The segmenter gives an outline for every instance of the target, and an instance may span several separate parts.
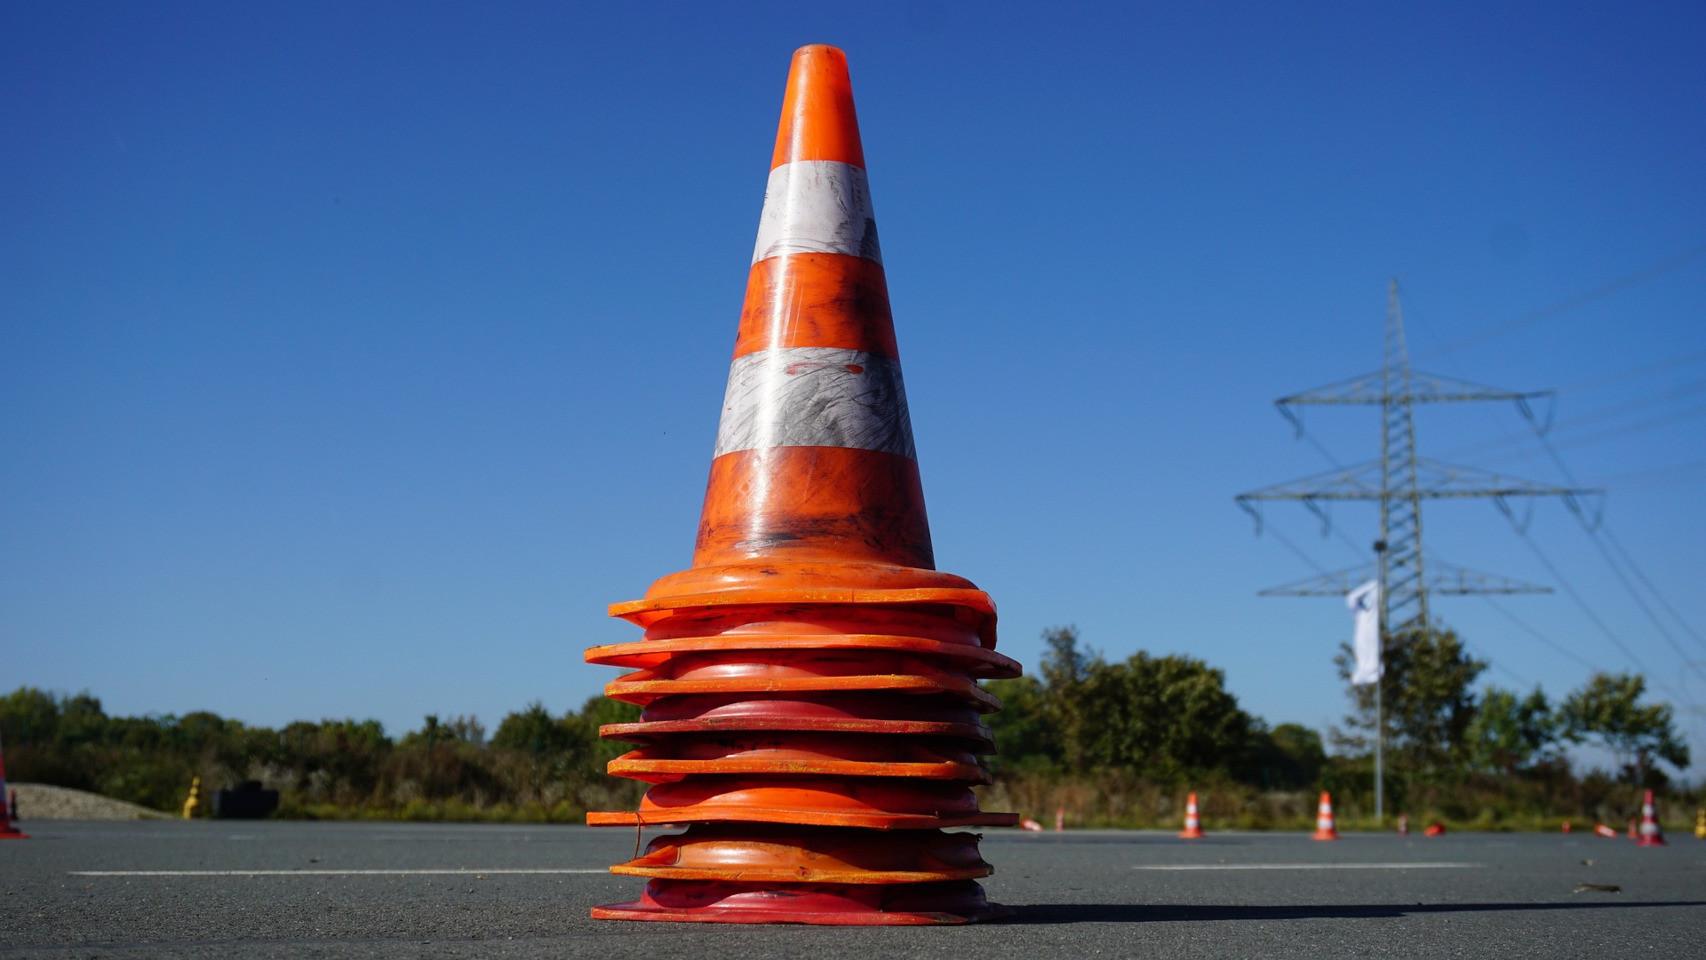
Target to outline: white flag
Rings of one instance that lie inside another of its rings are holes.
[[[1355,655],[1355,666],[1349,681],[1354,685],[1374,684],[1382,674],[1379,621],[1379,588],[1376,581],[1370,579],[1345,596],[1347,607],[1353,612],[1354,622],[1353,648]]]

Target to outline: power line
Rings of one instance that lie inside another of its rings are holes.
[[[1586,668],[1591,672],[1606,672],[1602,667],[1590,661],[1552,639],[1516,615],[1490,596],[1482,597],[1494,610],[1521,630],[1559,654]]]
[[[1665,478],[1695,472],[1706,467],[1706,459],[1670,464],[1612,475],[1603,479],[1607,484],[1618,483],[1625,485],[1634,485],[1658,483]]]
[[[1595,433],[1565,439],[1557,443],[1557,447],[1577,447],[1589,445],[1606,440],[1619,440],[1666,425],[1706,415],[1706,405],[1700,405],[1629,424],[1611,426]],[[1503,459],[1532,457],[1532,452],[1520,451],[1493,457],[1494,462]]]
[[[1558,584],[1580,609],[1633,664],[1644,673],[1652,674],[1641,660],[1588,604],[1582,596],[1524,529],[1516,528],[1517,536],[1546,568]]]
[[[1690,364],[1706,359],[1706,349],[1692,353],[1668,357],[1636,365],[1619,371],[1569,383],[1558,389],[1576,394],[1589,391],[1647,374]]]
[[[1601,531],[1606,539],[1623,559],[1630,569],[1674,619],[1697,642],[1706,648],[1706,640],[1668,601],[1637,564],[1613,534],[1609,527],[1602,527]]]
[[[1595,287],[1519,316],[1503,323],[1431,351],[1431,355],[1440,356],[1450,354],[1504,335],[1519,329],[1609,297],[1683,267],[1706,254],[1706,243],[1702,243]]]
[[[1277,527],[1270,526],[1265,528],[1284,546],[1320,574],[1325,575],[1329,573],[1328,569],[1317,561],[1289,538],[1279,531]]]
[[[1589,538],[1625,589],[1684,664],[1705,680],[1706,674],[1689,656],[1638,590],[1613,556],[1606,543],[1611,534],[1603,523],[1590,523],[1574,501],[1567,501]],[[1628,566],[1635,571],[1647,588],[1704,648],[1706,643],[1663,596],[1656,586],[1634,562],[1632,557],[1619,545],[1619,550]],[[1573,484],[1576,482],[1574,473],[1544,434],[1536,432],[1540,444],[1566,479]]]
[[[1576,431],[1595,422],[1706,391],[1706,378],[1683,385],[1653,396],[1626,401],[1591,410],[1545,426],[1544,431],[1533,417],[1525,414],[1534,434],[1549,436]],[[1531,436],[1531,432],[1507,432],[1500,435],[1453,448],[1443,456],[1449,458],[1512,445]],[[1614,431],[1617,436],[1626,435],[1634,429],[1641,429],[1691,415],[1705,408],[1695,407],[1671,411],[1656,418],[1616,427]],[[1569,439],[1572,446],[1587,442],[1603,434],[1590,434],[1586,437]]]

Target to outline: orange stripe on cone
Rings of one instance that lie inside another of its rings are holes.
[[[738,357],[773,347],[834,347],[867,351],[898,359],[885,273],[881,264],[870,260],[831,253],[801,253],[763,259],[751,266],[734,354]]]
[[[983,812],[971,788],[990,780],[980,757],[994,748],[982,716],[1000,707],[976,680],[1019,675],[1019,664],[995,652],[995,610],[987,595],[963,578],[936,571],[874,218],[844,56],[832,47],[810,46],[793,59],[691,567],[657,580],[642,600],[612,605],[611,612],[646,629],[644,640],[588,649],[586,659],[632,670],[606,686],[606,696],[643,706],[639,721],[602,727],[601,735],[639,744],[609,764],[609,772],[650,784],[638,811],[588,813],[593,825],[689,824],[687,833],[661,840],[614,872],[650,878],[638,900],[593,908],[599,919],[871,925],[965,923],[1000,915],[973,879],[988,874],[972,834],[942,834],[942,827],[1015,825],[1016,814]]]
[[[933,551],[917,463],[895,454],[825,446],[801,446],[739,451],[716,458],[711,469],[694,558],[697,567],[745,563],[759,557],[791,561],[823,560],[862,561],[925,569],[933,566]]]

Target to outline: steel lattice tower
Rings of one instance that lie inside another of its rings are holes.
[[[1423,536],[1423,500],[1491,497],[1508,514],[1511,499],[1550,496],[1576,498],[1600,491],[1549,485],[1421,457],[1413,414],[1419,404],[1497,401],[1513,402],[1532,419],[1534,401],[1551,398],[1552,391],[1513,391],[1414,370],[1410,364],[1398,284],[1389,283],[1384,334],[1383,366],[1377,371],[1277,399],[1276,406],[1303,436],[1303,422],[1298,408],[1309,406],[1379,406],[1381,414],[1380,456],[1375,460],[1240,494],[1234,500],[1255,517],[1260,532],[1263,501],[1299,501],[1330,526],[1327,508],[1333,501],[1377,502],[1380,510],[1374,562],[1263,590],[1262,596],[1343,596],[1361,582],[1377,577],[1381,583],[1381,635],[1387,639],[1427,629],[1432,622],[1430,595],[1546,593],[1550,588],[1447,564],[1436,558],[1425,559]]]
[[[1533,421],[1532,400],[1551,397],[1551,391],[1511,391],[1414,370],[1410,364],[1397,281],[1388,286],[1382,367],[1378,371],[1276,400],[1276,407],[1304,434],[1298,407],[1313,405],[1373,405],[1381,409],[1380,457],[1373,461],[1238,495],[1235,502],[1254,516],[1260,533],[1262,501],[1299,500],[1331,528],[1326,505],[1336,500],[1377,502],[1380,510],[1374,563],[1260,591],[1265,596],[1343,596],[1373,575],[1379,582],[1379,638],[1382,655],[1393,641],[1422,633],[1431,627],[1430,594],[1501,594],[1551,592],[1548,588],[1444,564],[1435,557],[1425,568],[1422,529],[1422,502],[1427,499],[1490,498],[1510,516],[1510,499],[1560,495],[1576,506],[1575,498],[1600,491],[1540,484],[1487,471],[1426,459],[1419,455],[1414,418],[1415,407],[1422,403],[1512,401]],[[1383,819],[1383,743],[1385,736],[1381,681],[1374,685],[1375,816]]]

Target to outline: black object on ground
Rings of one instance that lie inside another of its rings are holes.
[[[212,812],[216,819],[263,819],[276,812],[279,805],[279,791],[271,789],[264,789],[259,781],[244,781],[235,788],[219,790],[214,794]]]

